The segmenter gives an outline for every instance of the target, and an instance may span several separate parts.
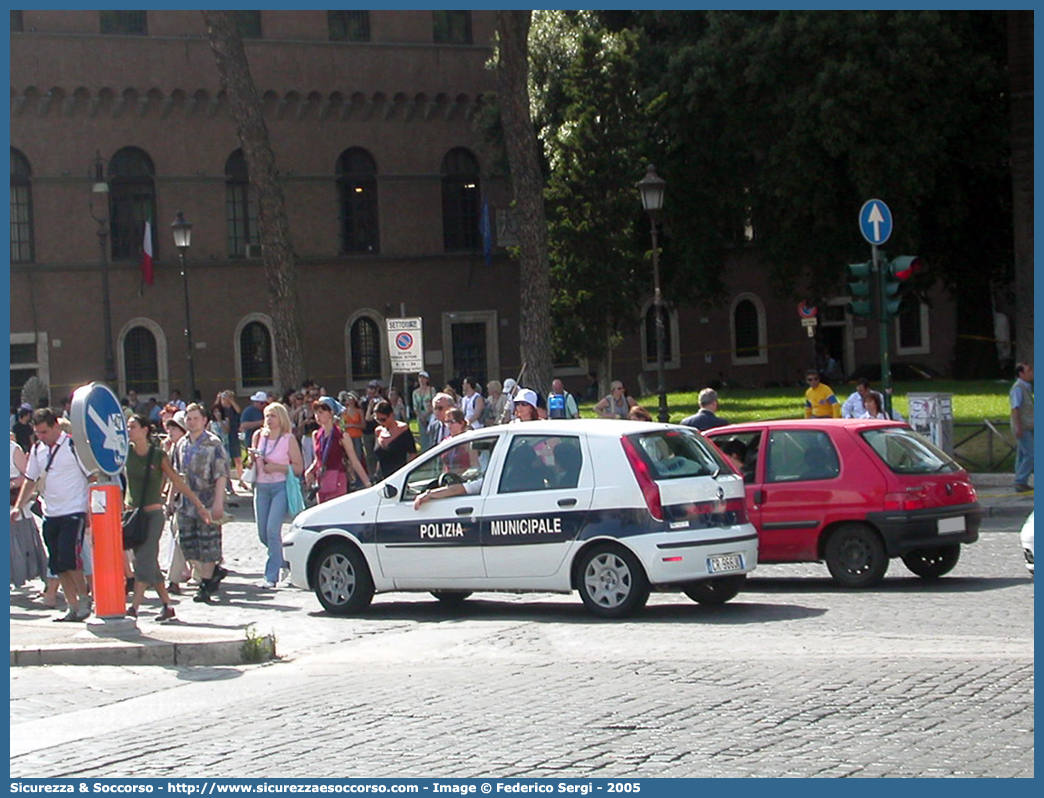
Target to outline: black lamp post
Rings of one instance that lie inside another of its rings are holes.
[[[89,205],[91,216],[98,225],[96,233],[98,237],[102,269],[102,291],[104,338],[104,366],[106,382],[115,385],[117,377],[115,365],[111,315],[109,275],[109,253],[107,242],[109,234],[108,201],[109,186],[104,176],[104,163],[99,151],[96,156],[93,166],[91,193]],[[104,200],[105,208],[101,217],[96,216],[94,202],[96,194],[100,202]]]
[[[654,275],[654,305],[656,325],[657,372],[657,389],[659,397],[658,420],[665,423],[669,420],[665,382],[664,363],[665,335],[662,298],[659,273],[657,225],[662,209],[666,182],[657,175],[654,165],[649,164],[644,178],[637,183],[643,205],[650,218],[651,228],[653,269]]]
[[[191,244],[192,224],[185,220],[183,213],[179,210],[174,221],[170,226],[179,255],[184,298],[185,322],[184,334],[186,343],[188,378],[188,391],[189,401],[195,401],[196,397],[193,352],[193,345],[190,310],[189,289],[188,277],[186,265],[186,253]]]

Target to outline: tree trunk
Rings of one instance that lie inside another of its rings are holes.
[[[276,179],[275,160],[263,114],[261,101],[252,77],[233,11],[202,11],[210,46],[215,58],[221,85],[229,100],[230,113],[243,149],[251,185],[258,207],[258,224],[274,331],[274,360],[279,376],[277,389],[300,385],[305,375],[303,351],[300,341],[300,316],[295,259],[282,190]]]
[[[530,102],[528,88],[528,37],[531,21],[531,11],[498,11],[499,55],[497,72],[500,110],[519,220],[520,324],[520,360],[528,364],[526,384],[544,393],[549,391],[552,378],[549,263],[543,177],[541,173],[538,144],[530,114]]]
[[[1011,167],[1013,187],[1013,197],[1015,315],[1014,333],[1015,355],[1018,361],[1032,364],[1034,352],[1033,345],[1034,320],[1033,229],[1033,99],[1033,69],[1034,63],[1033,10],[1025,11],[1008,11],[1008,52],[1011,98]]]

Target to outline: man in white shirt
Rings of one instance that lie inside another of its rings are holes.
[[[871,391],[869,379],[863,378],[857,382],[856,391],[849,396],[842,405],[842,418],[861,418],[866,411],[863,399]]]
[[[47,475],[41,491],[44,507],[43,538],[48,550],[48,569],[57,575],[67,600],[68,610],[66,616],[56,617],[55,621],[73,622],[85,620],[91,614],[81,556],[88,508],[88,483],[93,479],[83,467],[76,455],[71,437],[63,431],[54,412],[49,407],[34,411],[32,422],[38,441],[30,452],[24,481],[10,514],[13,519],[20,513],[31,497],[41,476]]]

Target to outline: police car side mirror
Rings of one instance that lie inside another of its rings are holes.
[[[385,484],[383,491],[384,497],[388,499],[394,498],[398,493],[397,489],[394,485],[390,484]]]

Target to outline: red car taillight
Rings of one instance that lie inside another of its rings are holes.
[[[923,492],[886,493],[884,497],[884,509],[887,511],[905,511],[923,509],[925,508],[925,496]]]
[[[663,521],[663,512],[660,493],[659,489],[652,476],[647,465],[637,450],[633,442],[628,437],[622,437],[621,441],[627,458],[641,490],[648,509],[653,518],[659,521]]]

